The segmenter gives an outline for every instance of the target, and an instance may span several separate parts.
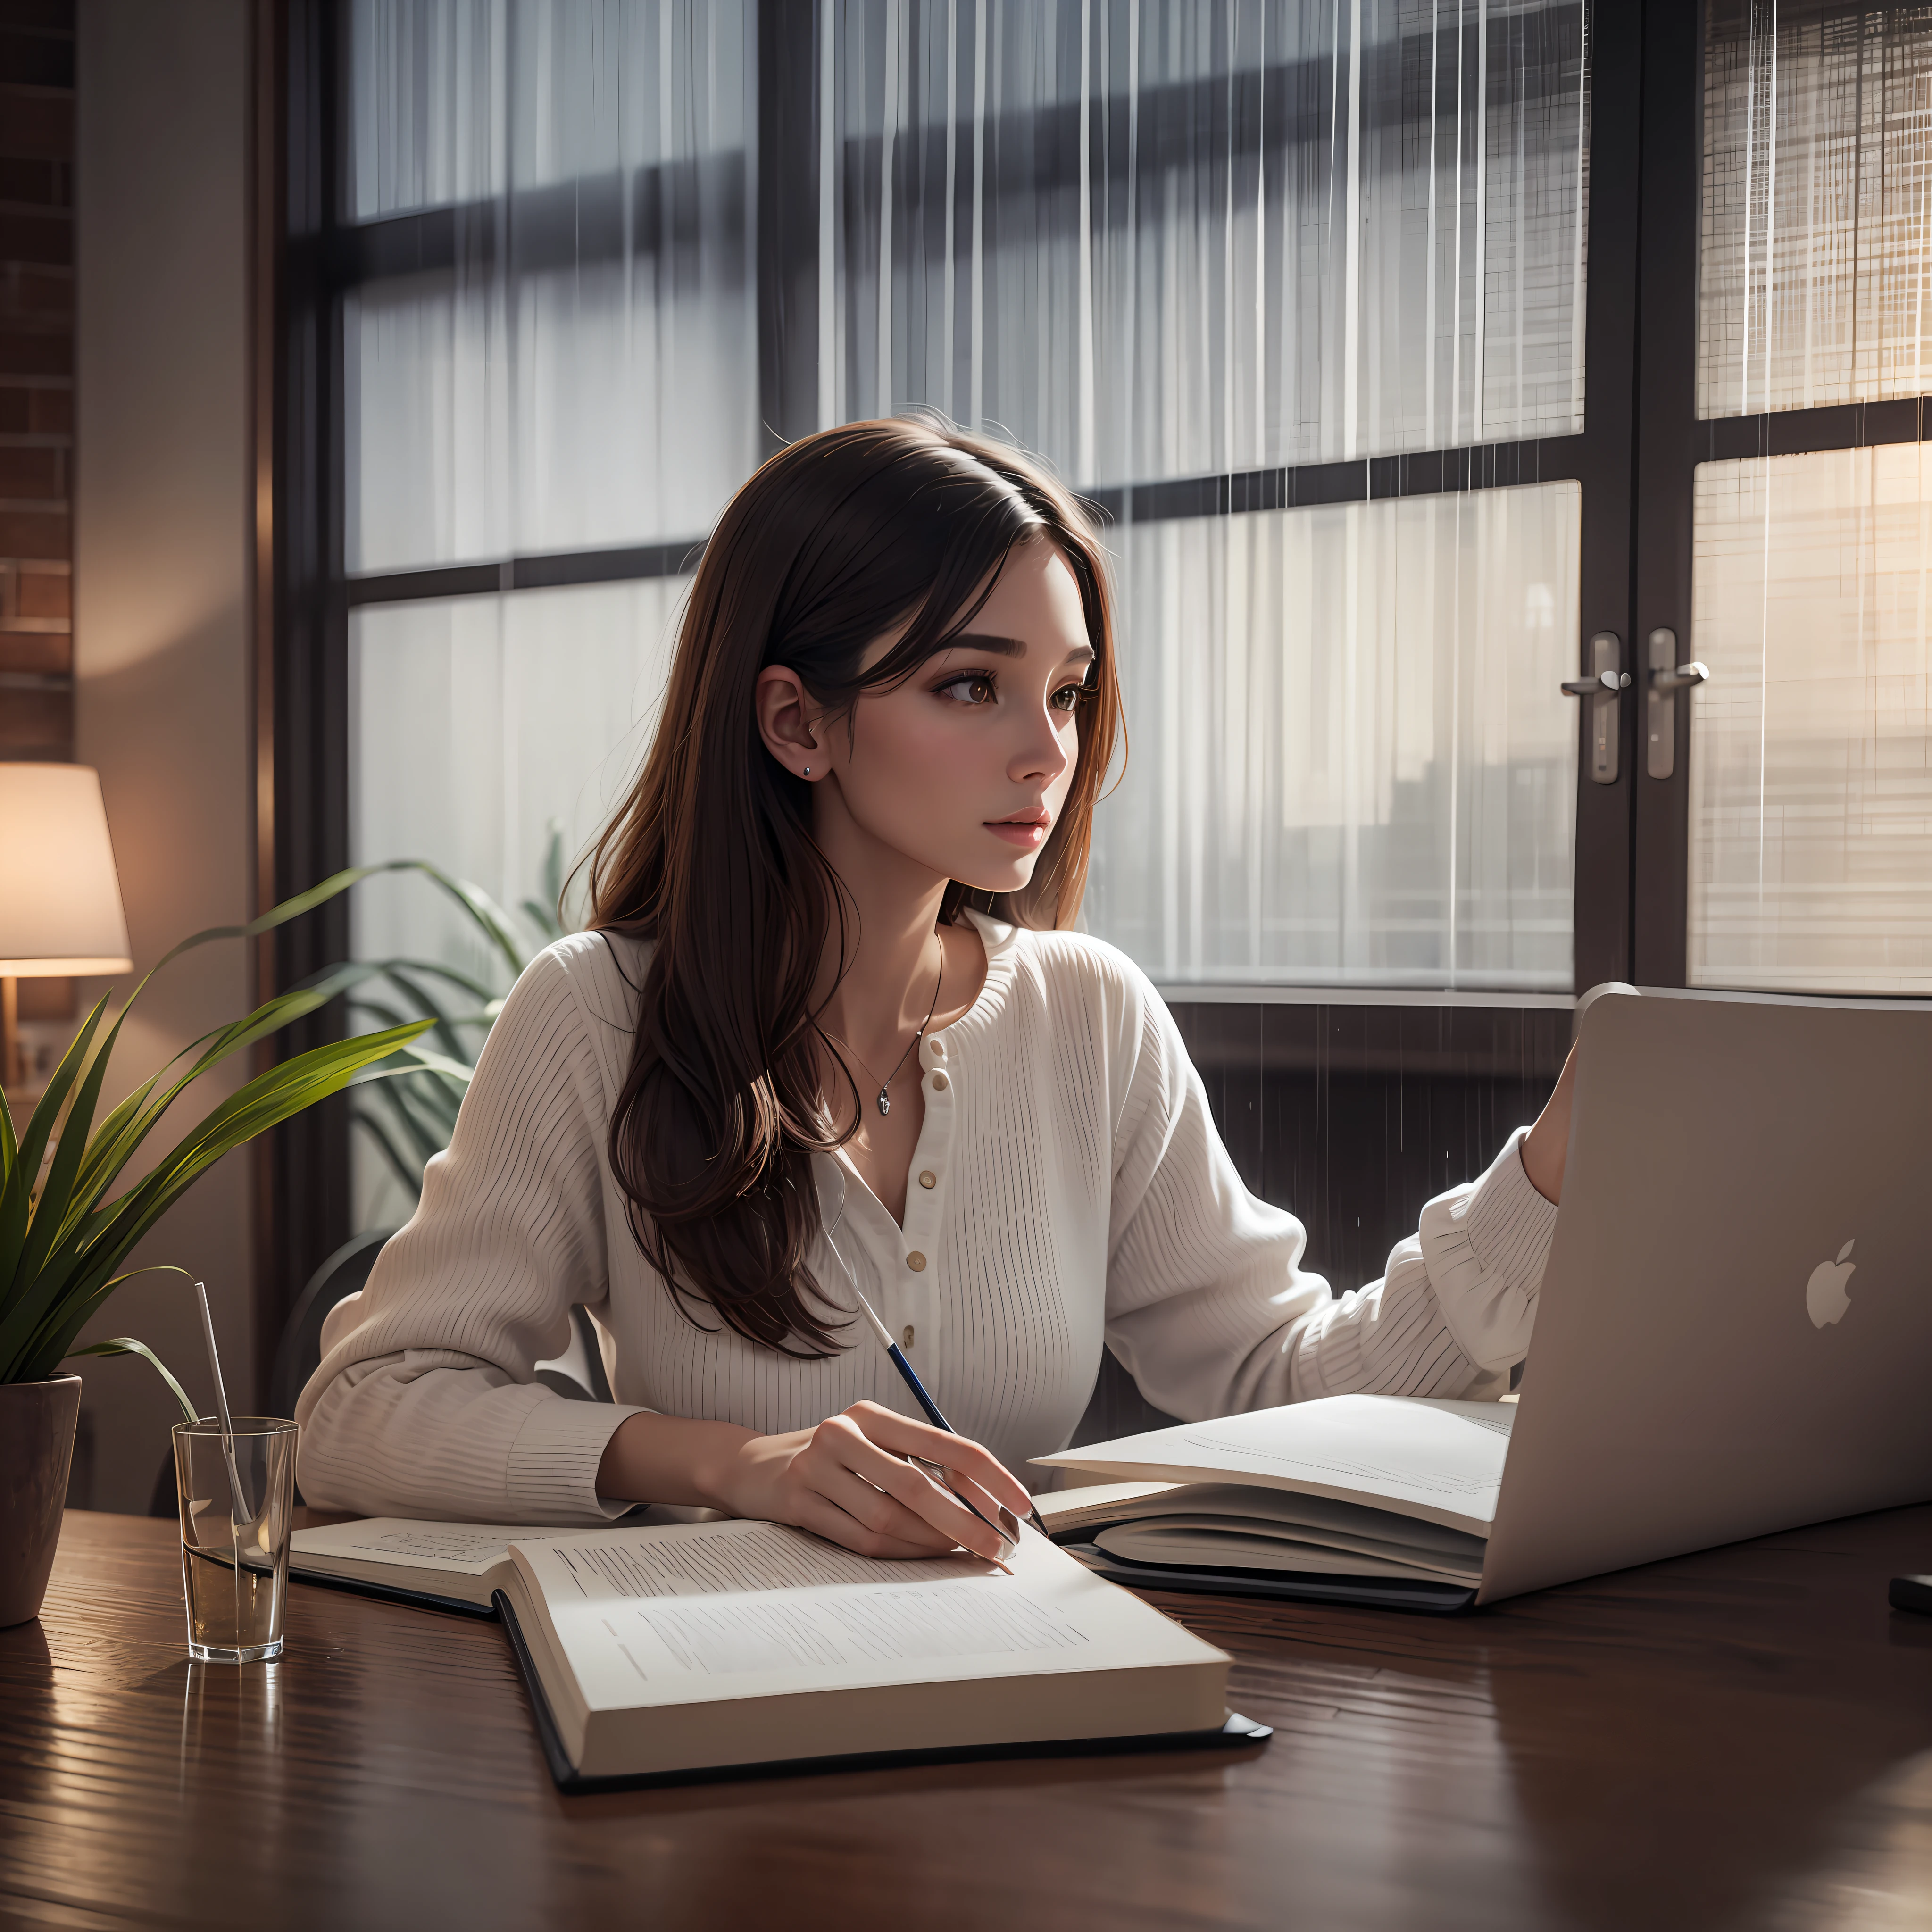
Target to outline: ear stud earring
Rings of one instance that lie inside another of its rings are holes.
[[[804,776],[809,776],[812,767],[807,766],[804,768]]]

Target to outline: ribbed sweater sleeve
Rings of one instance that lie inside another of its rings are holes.
[[[511,1522],[600,1523],[628,1506],[599,1501],[594,1480],[608,1437],[636,1406],[572,1402],[533,1380],[536,1364],[563,1352],[573,1303],[602,1303],[608,1292],[601,1152],[605,1116],[585,1010],[568,960],[554,951],[542,954],[517,982],[483,1049],[448,1150],[429,1161],[418,1212],[384,1247],[364,1290],[340,1303],[323,1324],[322,1363],[298,1401],[299,1483],[311,1504],[376,1514]]]
[[[1298,1219],[1249,1195],[1215,1129],[1204,1090],[1171,1016],[1150,986],[1144,986],[1138,1027],[1124,1045],[1126,1096],[1117,1131],[1108,1288],[1107,1340],[1150,1402],[1184,1419],[1200,1419],[1321,1396],[1353,1392],[1483,1399],[1502,1392],[1508,1366],[1525,1354],[1556,1211],[1530,1184],[1520,1159],[1520,1130],[1478,1181],[1454,1188],[1425,1205],[1418,1233],[1396,1246],[1382,1279],[1333,1299],[1324,1278],[1300,1267],[1306,1235]]]

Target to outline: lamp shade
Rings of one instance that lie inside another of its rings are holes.
[[[121,974],[132,970],[126,926],[100,785],[96,770],[83,766],[46,763],[0,763],[0,978]]]

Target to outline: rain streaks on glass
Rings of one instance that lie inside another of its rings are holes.
[[[1580,486],[1558,484],[1139,526],[1125,536],[1122,671],[1132,746],[1123,784],[1099,809],[1086,922],[1164,982],[1570,991],[1576,727],[1558,687],[1577,660]]]
[[[819,295],[820,425],[925,402],[1042,452],[1082,486],[1571,434],[1582,429],[1588,129],[1586,9],[1530,0],[830,0],[818,9],[821,181]]]
[[[1932,5],[1822,4],[1824,0],[1709,0],[1705,56],[1705,152],[1700,266],[1698,412],[1706,418],[1916,396],[1932,388]]]
[[[813,182],[812,218],[778,238],[790,299],[766,326],[812,333],[817,358],[788,434],[924,404],[1038,452],[1080,488],[1574,434],[1583,428],[1590,13],[1569,0],[798,0],[808,67],[766,77],[814,107],[785,166]],[[1559,483],[1508,491],[1115,527],[1131,759],[1124,787],[1100,810],[1089,923],[1168,980],[1568,988],[1575,718],[1556,686],[1575,668],[1580,491]],[[757,254],[758,15],[745,0],[357,0],[352,17],[351,206],[358,220],[446,223],[446,262],[363,284],[348,311],[349,568],[356,573],[700,536],[760,455]],[[654,705],[670,606],[562,598],[527,607],[515,596],[358,623],[358,857],[422,850],[510,894],[548,817],[579,800],[604,742],[525,734],[508,667],[553,662],[559,694],[617,677]],[[500,753],[430,760],[400,789],[376,778],[386,716],[478,704],[507,721]]]
[[[443,266],[364,284],[346,314],[348,568],[367,573],[538,552],[681,540],[701,534],[758,458],[751,150],[756,109],[754,0],[357,0],[352,14],[349,206],[358,222],[440,210],[449,238]]]

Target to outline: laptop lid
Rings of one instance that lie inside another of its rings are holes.
[[[1480,1601],[1822,1520],[1932,1498],[1932,1007],[1918,1005],[1610,989],[1583,1012],[1572,1134],[1562,1201],[1485,1566]]]

